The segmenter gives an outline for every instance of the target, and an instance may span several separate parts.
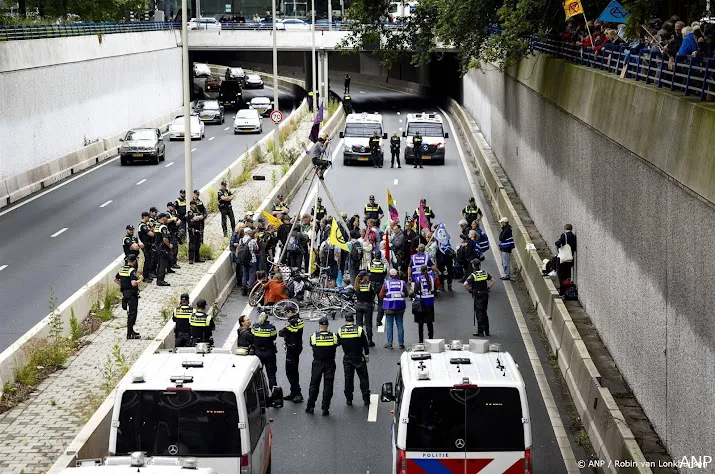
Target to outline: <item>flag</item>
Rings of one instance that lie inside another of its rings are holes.
[[[335,218],[333,218],[328,241],[330,244],[336,246],[336,247],[349,252],[349,248],[346,242],[342,232],[338,230],[339,226]]]
[[[389,211],[390,219],[390,220],[394,221],[398,221],[399,219],[399,215],[394,203],[394,201],[390,192],[388,188],[387,191],[387,202]]]
[[[582,5],[580,0],[565,0],[563,5],[567,19],[579,14],[583,14],[584,12]]]
[[[319,132],[320,126],[323,120],[323,106],[322,102],[321,102],[310,132],[309,139],[313,143],[317,142],[319,136]]]
[[[444,224],[440,223],[435,230],[433,236],[439,245],[439,249],[444,253],[447,248],[451,248],[450,236]]]
[[[420,203],[418,217],[419,227],[420,229],[425,228],[429,229],[430,227],[424,209],[424,205],[421,201]]]
[[[275,217],[266,211],[264,209],[261,214],[265,218],[267,223],[275,226],[278,227],[281,225],[281,221],[276,217]]]
[[[599,21],[611,23],[626,23],[628,18],[630,14],[617,0],[611,1],[598,18]]]

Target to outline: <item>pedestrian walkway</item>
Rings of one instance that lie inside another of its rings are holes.
[[[99,330],[86,338],[88,344],[67,362],[66,368],[53,374],[39,385],[26,401],[0,416],[0,474],[40,474],[46,472],[83,427],[82,412],[87,405],[90,394],[99,393],[107,378],[104,373],[108,360],[113,361],[113,347],[118,346],[128,365],[132,365],[166,323],[161,314],[162,308],[182,293],[189,293],[214,262],[210,261],[190,265],[186,262],[180,262],[182,268],[166,277],[171,287],[159,287],[152,283],[141,291],[138,320],[135,327],[142,336],[142,340],[126,340],[126,313],[119,305],[114,311],[114,319],[103,324]],[[273,187],[272,176],[279,180],[283,173],[282,165],[259,164],[252,174],[266,176],[266,180],[246,181],[237,191],[233,206],[237,219],[243,218],[247,206],[258,206]],[[219,214],[214,214],[206,222],[204,241],[212,246],[215,256],[219,254],[224,244]],[[291,147],[307,137],[311,126],[310,117],[306,119],[283,147]]]

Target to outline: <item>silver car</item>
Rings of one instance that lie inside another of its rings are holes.
[[[196,103],[195,111],[201,121],[205,123],[209,123],[224,124],[224,108],[217,100],[201,100]]]
[[[165,145],[160,130],[153,128],[136,128],[128,131],[124,138],[120,139],[121,144],[119,148],[120,160],[121,165],[123,166],[139,160],[147,160],[156,165],[165,160]]]
[[[247,89],[263,89],[264,85],[263,81],[259,75],[255,74],[248,74],[245,79],[245,83],[244,87]]]

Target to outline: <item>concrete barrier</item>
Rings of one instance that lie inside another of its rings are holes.
[[[449,109],[465,136],[467,144],[472,150],[479,176],[479,180],[485,191],[485,196],[495,211],[501,216],[507,217],[512,226],[515,243],[512,260],[519,269],[535,307],[553,353],[557,356],[559,367],[566,381],[570,393],[598,458],[608,462],[610,472],[636,472],[644,474],[652,472],[646,465],[642,452],[609,390],[601,385],[599,373],[575,325],[551,280],[540,275],[541,260],[536,250],[530,249],[531,239],[500,180],[496,165],[497,161],[473,120],[457,102],[452,99]],[[637,466],[631,469],[617,469],[613,462],[617,461],[633,460]]]
[[[104,458],[107,454],[112,412],[114,405],[115,392],[113,391],[102,404],[48,472],[48,474],[57,474],[67,467],[73,467],[78,459]],[[217,259],[207,273],[199,282],[189,295],[191,301],[201,298],[222,305],[235,285],[235,273],[232,265],[230,252],[226,249]],[[312,163],[308,154],[303,154],[292,166],[262,202],[257,211],[268,210],[278,194],[282,194],[290,199],[294,196],[312,169]],[[174,322],[169,321],[135,363],[142,363],[157,350],[174,347]],[[332,135],[339,130],[344,118],[343,112],[340,108],[325,124],[323,131]],[[223,178],[223,173],[200,190],[203,195]],[[246,155],[251,154],[253,147],[228,168],[239,170]],[[299,115],[308,104],[304,101],[294,114]],[[272,140],[272,134],[268,134],[263,140]],[[130,370],[126,377],[132,376]]]

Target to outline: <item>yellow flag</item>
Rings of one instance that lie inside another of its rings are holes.
[[[262,214],[264,218],[265,218],[267,223],[275,226],[278,227],[282,224],[280,220],[269,213],[263,209]]]
[[[573,16],[584,13],[584,11],[580,0],[565,0],[563,5],[567,19]]]
[[[338,224],[335,218],[333,218],[329,237],[328,242],[332,245],[336,246],[336,247],[346,251],[349,251],[348,245],[344,239],[342,233],[338,231]]]

